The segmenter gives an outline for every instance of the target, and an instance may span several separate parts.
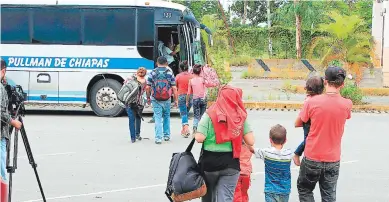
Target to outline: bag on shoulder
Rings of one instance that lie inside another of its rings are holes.
[[[168,198],[171,202],[181,202],[199,198],[205,195],[207,191],[207,189],[203,174],[194,157],[191,151],[195,141],[194,137],[193,139],[187,148],[185,152],[179,153],[174,153],[171,160],[169,170],[169,174],[167,183],[167,187],[165,193]]]
[[[141,90],[141,86],[136,77],[134,76],[132,76],[132,78],[128,80],[124,83],[122,87],[117,94],[117,97],[119,101],[119,104],[123,107],[129,106],[131,103],[135,103],[137,102],[139,98],[139,94]]]
[[[156,69],[154,70],[155,74],[153,79],[154,87],[154,98],[159,101],[165,101],[170,99],[171,97],[172,92],[170,82],[168,76],[169,69],[168,71],[168,69],[163,72],[158,71],[158,69]]]
[[[220,85],[220,81],[218,77],[218,75],[215,69],[207,65],[204,65],[200,74],[200,76],[204,78],[206,81],[206,87],[215,87],[219,85]],[[193,69],[191,69],[190,72],[193,73]]]

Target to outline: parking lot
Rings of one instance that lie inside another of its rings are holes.
[[[171,119],[172,138],[170,142],[159,145],[154,145],[154,125],[146,122],[151,118],[146,116],[142,126],[142,137],[149,138],[133,144],[129,142],[128,121],[127,117],[113,118],[104,118],[98,117],[88,112],[74,114],[70,113],[63,114],[58,112],[41,114],[28,114],[24,119],[27,132],[46,196],[48,201],[69,202],[157,202],[168,201],[164,194],[170,160],[172,153],[183,151],[191,140],[180,137],[180,118],[176,115]],[[347,123],[342,146],[342,163],[337,195],[340,202],[380,202],[389,201],[388,187],[389,183],[389,150],[388,146],[389,114],[368,114],[354,113],[351,120]],[[284,125],[288,130],[288,142],[285,146],[294,149],[303,139],[303,133],[301,128],[295,129],[293,125],[297,112],[249,111],[249,121],[255,133],[256,139],[256,147],[265,147],[269,146],[268,133],[270,126],[278,123]],[[41,201],[41,197],[33,171],[25,155],[24,146],[20,142],[19,151],[18,168],[14,177],[13,202]],[[252,184],[250,188],[250,201],[264,202],[263,188],[264,184],[264,163],[253,157],[252,161],[253,165]],[[299,169],[292,165],[292,190],[290,201],[298,201],[296,186],[296,181]],[[193,153],[198,157],[201,145],[195,145]],[[317,201],[319,201],[319,191],[315,190]]]

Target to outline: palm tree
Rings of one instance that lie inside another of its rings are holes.
[[[370,54],[373,46],[371,34],[367,32],[364,26],[365,24],[361,17],[354,15],[342,15],[336,12],[330,12],[326,15],[331,19],[329,23],[319,25],[319,30],[325,34],[324,35],[313,39],[310,45],[309,55],[311,58],[314,53],[320,54],[322,66],[326,66],[333,61],[338,61],[344,64],[347,69],[357,74],[357,82],[359,82],[361,78],[361,74],[364,67],[371,65],[371,59]]]

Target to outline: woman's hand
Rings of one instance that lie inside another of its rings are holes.
[[[196,132],[194,136],[195,140],[199,143],[203,143],[204,142],[206,138],[202,133]]]

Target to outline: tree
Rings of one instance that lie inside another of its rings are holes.
[[[310,46],[310,57],[316,51],[321,57],[323,67],[334,61],[339,61],[345,65],[347,69],[357,74],[357,82],[360,81],[363,67],[370,66],[371,62],[370,53],[373,45],[371,34],[364,29],[366,24],[362,18],[356,15],[342,15],[334,11],[327,14],[331,21],[330,23],[326,23],[320,24],[319,29],[326,34],[325,35],[314,38]]]
[[[241,18],[244,19],[245,23],[249,20],[251,25],[256,26],[261,23],[267,21],[267,2],[265,1],[250,1],[246,0],[244,1],[236,1],[232,4],[231,9],[234,13],[235,14]],[[273,10],[277,9],[282,3],[282,1],[278,0],[275,1],[271,1],[272,6],[271,4],[272,10]],[[247,9],[247,13],[245,16],[245,4],[247,4],[246,11]],[[246,18],[244,17],[247,16]]]
[[[205,15],[215,14],[220,13],[217,1],[207,0],[198,0],[194,1],[186,0],[187,1],[179,0],[173,0],[172,2],[181,4],[189,7],[192,11],[196,18],[200,20]]]

